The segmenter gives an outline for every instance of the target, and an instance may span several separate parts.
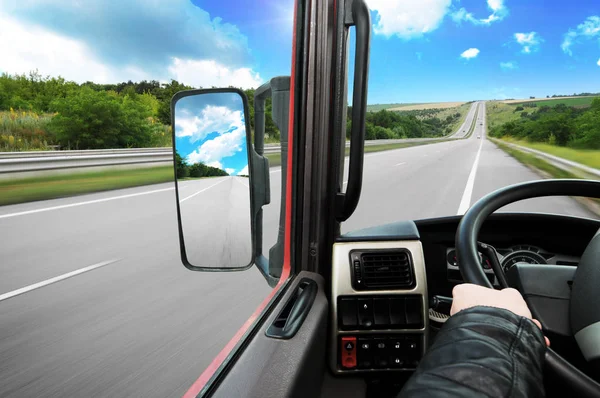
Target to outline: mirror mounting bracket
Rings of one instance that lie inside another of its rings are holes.
[[[280,76],[272,79],[256,89],[254,102],[255,114],[254,148],[251,153],[252,158],[253,178],[254,197],[252,213],[255,221],[254,242],[255,263],[271,287],[276,285],[282,273],[283,265],[285,222],[285,200],[288,150],[288,134],[290,87],[290,76]],[[267,98],[272,98],[272,119],[280,133],[281,173],[282,179],[279,224],[277,242],[269,251],[269,259],[264,258],[262,237],[263,231],[263,215],[262,206],[270,203],[270,173],[268,159],[264,156],[265,150],[264,140],[265,136],[265,114],[266,102]]]

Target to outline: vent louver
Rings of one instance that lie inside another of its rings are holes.
[[[375,289],[412,289],[415,285],[414,274],[412,260],[409,252],[405,250],[389,251],[374,251],[354,252],[350,255],[353,260],[353,269],[354,273],[353,284],[356,290]]]

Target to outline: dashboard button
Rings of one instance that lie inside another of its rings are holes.
[[[390,325],[390,312],[389,299],[385,298],[374,298],[373,301],[374,322],[375,326],[381,327]]]
[[[423,327],[423,316],[422,312],[421,299],[418,297],[408,297],[405,304],[406,316],[406,322],[408,326],[415,327]]]
[[[371,338],[358,338],[357,343],[357,353],[358,367],[361,369],[370,369],[374,367],[373,360],[373,347]]]
[[[358,327],[357,310],[357,300],[352,298],[342,298],[340,301],[340,305],[339,309],[341,326],[342,329],[352,329]]]
[[[342,349],[340,353],[340,361],[343,367],[349,369],[357,367],[356,348],[356,337],[342,337],[341,341],[341,345]]]
[[[401,298],[394,298],[390,299],[390,324],[393,326],[406,326],[405,303],[405,298]]]
[[[374,351],[373,349],[374,355],[374,360],[376,367],[381,368],[387,368],[389,365],[389,349],[388,340],[385,338],[374,338],[373,341]]]
[[[374,323],[373,316],[372,299],[358,299],[358,307],[359,325],[364,328],[372,328]]]

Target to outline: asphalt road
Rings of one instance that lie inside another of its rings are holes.
[[[0,207],[0,363],[0,397],[124,397],[180,397],[244,322],[270,290],[256,269],[235,273],[195,273],[184,268],[179,261],[175,197],[172,183],[18,205]],[[342,227],[343,231],[400,220],[459,214],[484,194],[506,185],[539,178],[484,138],[484,105],[475,104],[481,108],[473,135],[467,139],[368,154],[365,158],[363,194],[356,212]],[[214,250],[194,252],[194,257],[204,265],[217,261],[237,262],[247,256],[247,240],[239,239],[246,227],[240,208],[231,209],[230,204],[245,196],[247,181],[236,177],[183,182],[180,198],[186,224],[185,229],[190,241],[204,244]],[[511,210],[556,212],[591,217],[590,213],[570,198],[548,198],[514,204]],[[275,243],[279,214],[280,168],[271,169],[272,201],[265,211],[265,249]],[[6,294],[91,266],[99,267],[9,298]],[[218,242],[241,240],[233,253],[220,252]]]

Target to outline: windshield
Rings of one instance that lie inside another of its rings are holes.
[[[600,178],[600,54],[597,49],[600,38],[600,18],[596,1],[549,2],[542,0],[520,1],[486,0],[413,2],[369,0],[373,23],[366,131],[365,161],[362,194],[357,210],[342,227],[342,232],[401,220],[460,215],[481,197],[495,190],[512,184],[546,178]],[[595,218],[600,215],[597,201],[557,197],[527,200],[505,207],[499,211],[543,212]]]

